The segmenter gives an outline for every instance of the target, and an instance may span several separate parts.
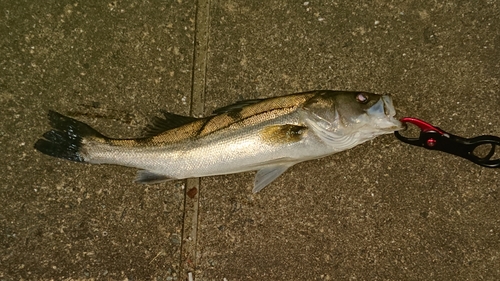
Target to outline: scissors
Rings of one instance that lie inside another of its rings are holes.
[[[399,131],[395,131],[395,136],[401,141],[412,145],[426,148],[432,150],[437,150],[452,154],[466,159],[481,166],[491,168],[500,168],[500,148],[496,156],[497,159],[493,159],[495,154],[496,146],[500,147],[500,137],[489,135],[483,135],[471,138],[465,138],[451,134],[422,120],[411,117],[404,117],[399,120],[404,124],[409,123],[417,126],[421,130],[418,138],[408,138],[401,135]],[[489,145],[491,150],[484,156],[479,156],[474,152],[479,146],[483,146],[487,147]]]

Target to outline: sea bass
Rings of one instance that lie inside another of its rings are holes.
[[[241,101],[215,110],[211,116],[200,118],[185,116],[164,112],[164,119],[156,117],[152,125],[148,126],[143,137],[132,139],[116,139],[107,137],[81,122],[52,111],[49,112],[50,125],[54,128],[43,135],[34,145],[35,149],[48,155],[73,161],[97,164],[112,164],[139,168],[136,181],[140,183],[158,183],[166,180],[229,174],[256,170],[253,192],[258,192],[296,163],[319,158],[349,149],[383,134],[387,134],[402,129],[402,124],[394,117],[396,113],[390,96],[370,93],[321,90],[287,95],[272,98]]]

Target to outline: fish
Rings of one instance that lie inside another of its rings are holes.
[[[252,192],[259,192],[295,164],[305,161],[316,159],[347,150],[381,135],[392,133],[403,128],[403,124],[395,118],[396,113],[391,96],[365,92],[349,91],[318,90],[262,99],[244,100],[215,110],[212,115],[200,118],[185,116],[163,111],[163,118],[157,117],[146,127],[142,136],[137,138],[118,139],[108,137],[82,122],[50,110],[48,116],[52,129],[46,133],[34,144],[34,148],[43,154],[76,162],[95,164],[111,164],[139,168],[135,182],[149,184],[161,183],[165,181],[256,171]]]

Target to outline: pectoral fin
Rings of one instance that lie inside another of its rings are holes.
[[[307,132],[308,128],[304,126],[297,125],[291,124],[285,124],[281,125],[276,125],[268,126],[262,129],[260,133],[262,140],[268,143],[273,144],[283,144],[297,142],[303,139]]]
[[[161,183],[166,181],[173,180],[173,179],[165,175],[163,175],[152,172],[145,170],[141,170],[137,172],[137,175],[135,181],[136,182],[144,184],[152,184]]]
[[[257,173],[255,177],[254,183],[254,187],[252,191],[253,193],[257,193],[258,192],[273,181],[288,169],[292,165],[280,165],[278,166],[273,166],[266,168],[260,169]]]

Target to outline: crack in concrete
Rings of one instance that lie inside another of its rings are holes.
[[[197,117],[204,114],[204,99],[206,80],[207,59],[209,39],[209,19],[210,0],[198,0],[196,9],[195,30],[193,57],[191,100],[191,107],[190,112],[192,116]],[[194,281],[198,259],[197,247],[198,237],[199,197],[200,195],[200,178],[187,179],[184,197],[184,210],[182,236],[179,273],[182,278],[186,277]]]

